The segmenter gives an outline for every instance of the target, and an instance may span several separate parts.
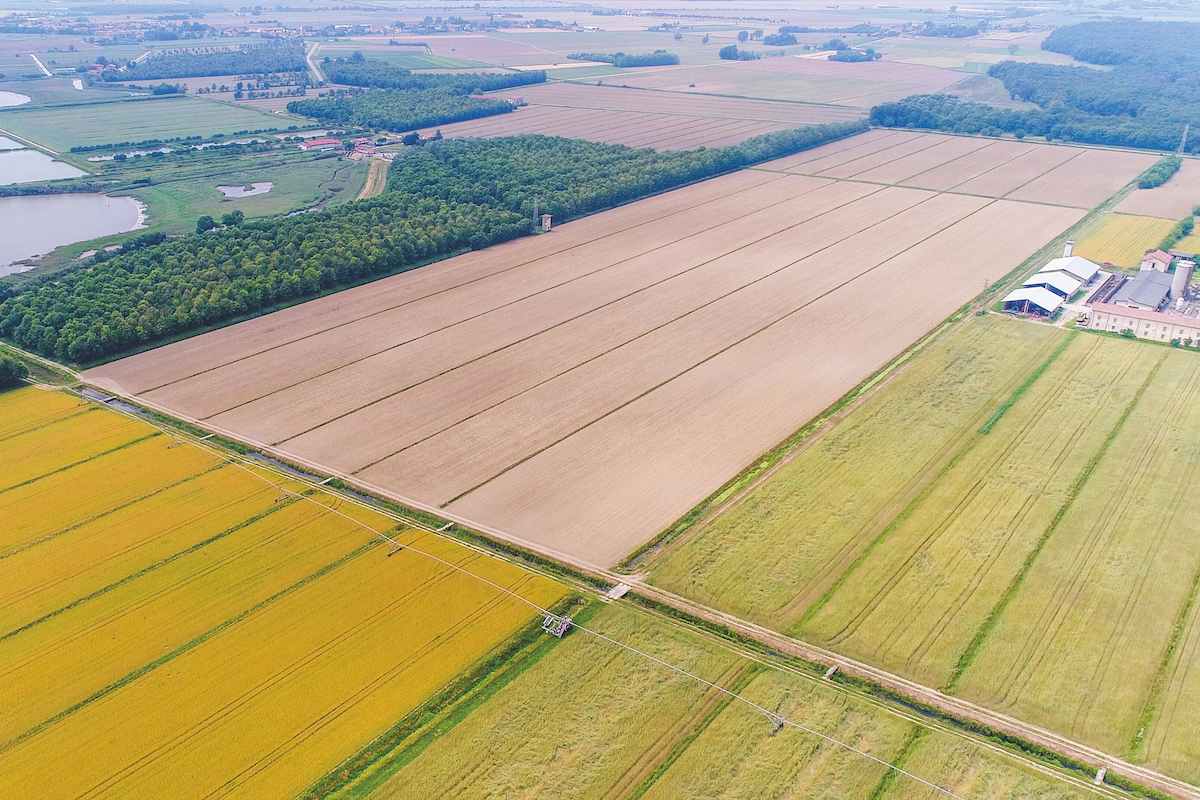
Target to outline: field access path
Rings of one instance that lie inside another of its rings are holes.
[[[879,129],[805,153],[638,202],[562,226],[551,233],[471,253],[87,371],[88,381],[419,508],[426,508],[552,555],[605,568],[658,532],[969,301],[984,280],[1000,278],[1154,161],[1151,156]],[[921,186],[949,170],[958,163],[952,191]]]

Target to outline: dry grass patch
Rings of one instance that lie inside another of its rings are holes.
[[[1097,263],[1110,262],[1116,266],[1128,267],[1137,266],[1146,252],[1155,248],[1175,224],[1173,220],[1113,213],[1104,215],[1099,222],[1090,226],[1075,246],[1074,253]]]

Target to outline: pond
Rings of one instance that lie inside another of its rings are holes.
[[[235,198],[248,197],[268,193],[273,187],[273,182],[261,182],[259,183],[253,183],[250,187],[242,186],[218,186],[217,189],[221,191],[226,198]]]
[[[9,91],[0,91],[0,107],[8,107],[21,105],[30,102],[31,98],[26,95]]]
[[[54,180],[78,177],[86,174],[84,171],[64,162],[57,161],[42,152],[25,148],[5,148],[0,144],[0,185],[6,185],[47,180]]]
[[[9,197],[0,197],[0,228],[6,232],[0,239],[0,275],[14,274],[29,267],[14,266],[14,262],[45,254],[57,247],[135,229],[143,222],[142,206],[131,197],[112,197],[101,194],[61,194]]]

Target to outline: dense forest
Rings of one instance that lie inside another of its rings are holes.
[[[43,282],[0,304],[0,334],[30,349],[64,360],[89,362],[338,287],[392,273],[468,248],[479,248],[531,233],[533,195],[540,194],[540,209],[564,220],[766,160],[794,153],[866,129],[863,122],[814,126],[768,134],[725,148],[664,152],[533,135],[490,140],[446,140],[403,151],[391,166],[387,190],[377,198],[348,203],[330,211],[241,222],[135,250]]]
[[[1200,122],[1200,23],[1114,21],[1084,23],[1056,30],[1042,42],[1044,49],[1069,55],[1082,62],[1110,66],[1111,70],[1006,61],[992,66],[988,74],[1002,81],[1013,98],[1035,103],[1039,108],[1026,111],[1005,110],[944,96],[916,96],[875,107],[870,114],[873,125],[932,128],[965,133],[1036,135],[1058,140],[1175,151],[1187,124]],[[1200,153],[1200,137],[1191,137],[1186,151]]]
[[[321,68],[330,82],[343,85],[372,88],[399,89],[440,90],[455,94],[467,94],[493,91],[546,82],[546,72],[537,70],[527,72],[447,74],[429,73],[416,74],[378,59],[363,58],[358,52],[348,59],[338,59],[322,63]]]
[[[479,98],[437,90],[410,89],[406,90],[379,90],[341,94],[331,97],[293,101],[286,106],[289,113],[312,117],[325,124],[341,126],[356,126],[401,132],[511,112],[515,107],[506,101]]]
[[[303,45],[299,42],[279,42],[238,49],[215,49],[207,51],[173,51],[151,57],[140,63],[132,63],[124,69],[104,72],[101,77],[108,82],[195,77],[294,72],[307,71]]]
[[[766,35],[762,40],[765,45],[772,46],[785,46],[796,45],[798,42],[796,36],[788,32],[778,32],[780,33]]]
[[[679,56],[660,49],[650,53],[631,55],[619,52],[611,54],[599,53],[580,53],[570,54],[566,57],[573,60],[589,61],[609,63],[619,68],[627,68],[657,66],[678,65],[680,61]]]

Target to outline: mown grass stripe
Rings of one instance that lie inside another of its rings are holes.
[[[941,483],[942,479],[979,443],[980,439],[978,434],[964,444],[933,477],[928,483],[884,528],[834,581],[829,587],[803,614],[792,630],[800,630],[821,610],[848,579],[869,557],[895,529],[905,522]],[[1015,390],[1008,400],[1000,408],[978,433],[983,434],[997,421],[1036,380],[1061,353],[1074,337],[1070,335],[1062,344],[1049,354],[1043,362],[1025,382]]]
[[[284,502],[278,503],[260,513],[185,549],[160,560],[90,593],[0,636],[0,642],[7,640],[60,615],[82,604],[101,596],[126,584],[252,525],[297,501],[292,497]]]
[[[871,794],[869,800],[882,800],[901,776],[900,770],[905,768],[908,759],[928,730],[923,725],[913,724],[900,750],[892,761],[893,768],[887,770]]]
[[[988,421],[977,432],[982,435],[987,435],[1000,420],[1038,379],[1042,376],[1055,360],[1064,352],[1076,336],[1073,332],[1064,338],[1062,342],[1027,378],[1023,383],[1016,388],[1008,400],[1000,406]]]
[[[110,455],[161,435],[160,431],[156,430],[145,436],[131,440],[108,450],[94,454],[73,463],[60,467],[38,476],[34,477],[0,490],[0,495],[37,482],[53,475],[61,473],[88,462]]]
[[[0,754],[5,752],[70,716],[202,644],[220,633],[262,610],[278,600],[306,586],[379,545],[379,540],[373,540],[276,593],[197,636],[179,647],[132,672],[0,745]]]
[[[741,673],[728,689],[730,693],[723,693],[716,703],[693,727],[685,736],[681,738],[644,779],[626,796],[626,800],[640,800],[712,723],[725,710],[735,701],[735,694],[740,694],[754,679],[768,670],[765,665],[752,662]],[[764,717],[764,728],[769,721]]]
[[[54,532],[34,541],[24,543],[9,550],[0,553],[0,560],[13,556],[19,553],[112,515],[169,490],[209,474],[228,465],[228,462],[222,462],[205,470],[185,477],[171,484],[164,486],[96,515]]]
[[[562,641],[542,633],[542,620],[537,618],[466,670],[461,672],[441,690],[401,719],[391,728],[316,782],[301,795],[301,800],[327,800],[331,798],[366,798],[435,743],[558,646]],[[600,611],[602,605],[593,602],[574,615],[575,621],[583,625]],[[577,602],[579,596],[571,595],[556,603],[550,610],[555,613],[563,613]]]
[[[1064,519],[1090,478],[1104,458],[1113,442],[1118,436],[1154,379],[1166,358],[1165,353],[1155,364],[1124,410],[1110,433],[1070,486],[1062,504],[1027,556],[1023,564],[1006,591],[994,607],[960,657],[941,691],[947,694],[953,693],[962,677],[981,649],[1005,610],[1020,590],[1038,556]]]
[[[1200,590],[1200,566],[1194,574],[1188,596],[1176,619],[1172,635],[1164,652],[1139,720],[1139,727],[1132,740],[1127,755],[1130,761],[1145,761],[1145,749],[1148,739],[1147,733],[1155,718],[1159,704],[1166,689],[1168,672],[1180,643],[1186,630]]]

